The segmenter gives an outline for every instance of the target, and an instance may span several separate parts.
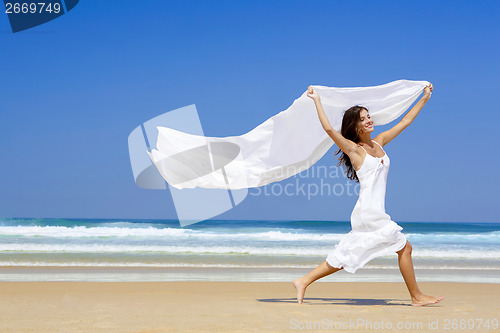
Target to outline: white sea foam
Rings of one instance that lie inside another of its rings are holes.
[[[268,264],[254,264],[250,265],[238,264],[208,264],[198,263],[194,264],[190,263],[155,263],[133,262],[80,262],[76,261],[68,262],[36,261],[0,261],[0,266],[5,267],[143,267],[166,268],[246,268],[250,269],[254,268],[297,269],[310,269],[316,267],[316,264],[308,265],[302,265],[290,264],[286,265]],[[477,270],[500,271],[500,266],[470,266],[426,265],[414,265],[415,269],[450,270]],[[362,269],[390,269],[399,270],[398,265],[372,265],[368,264]]]
[[[0,236],[16,236],[31,237],[40,236],[44,237],[67,238],[111,237],[161,237],[178,238],[179,240],[191,238],[209,239],[234,239],[257,240],[290,241],[339,241],[344,234],[326,234],[302,233],[294,232],[270,231],[247,233],[228,233],[171,228],[129,228],[107,227],[89,227],[77,226],[73,227],[53,226],[47,226],[43,227],[39,226],[5,226],[0,228]]]
[[[264,246],[248,246],[235,244],[234,246],[220,246],[212,245],[188,246],[178,245],[174,246],[150,245],[112,244],[102,244],[98,243],[84,244],[72,244],[64,243],[60,244],[28,243],[19,243],[15,244],[0,244],[0,253],[73,253],[136,253],[153,252],[166,254],[171,253],[213,254],[252,255],[301,256],[321,256],[326,254],[333,249],[331,247],[299,246],[274,246],[270,245]],[[460,258],[483,259],[500,259],[500,249],[449,249],[443,248],[439,249],[413,248],[412,257],[431,258]]]
[[[37,237],[68,238],[125,238],[129,237],[138,238],[144,237],[159,238],[165,238],[182,241],[187,239],[251,241],[255,240],[291,242],[304,241],[315,241],[338,242],[346,233],[328,233],[324,234],[296,231],[273,231],[251,232],[219,232],[189,229],[144,227],[140,228],[122,227],[91,227],[77,226],[73,227],[55,226],[0,226],[0,236]],[[409,240],[424,243],[467,243],[500,244],[500,231],[480,233],[431,233],[427,234],[405,233]]]

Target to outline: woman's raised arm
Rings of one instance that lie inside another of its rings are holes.
[[[431,83],[429,86],[425,87],[423,96],[407,114],[394,126],[390,129],[379,134],[375,139],[383,146],[384,146],[395,138],[405,129],[410,125],[428,101],[429,100],[433,90],[433,86]]]
[[[307,96],[314,100],[315,105],[317,110],[320,121],[324,129],[342,151],[349,156],[356,151],[357,144],[350,140],[345,138],[341,134],[332,127],[326,115],[322,106],[318,92],[314,90],[312,86],[309,86]]]

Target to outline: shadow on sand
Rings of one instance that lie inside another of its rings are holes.
[[[411,302],[409,300],[391,299],[372,299],[350,298],[311,298],[305,297],[303,303],[303,304],[312,305],[348,305],[367,306],[371,305],[394,306],[411,306]],[[269,299],[256,299],[260,302],[279,303],[297,303],[297,298],[271,298]]]

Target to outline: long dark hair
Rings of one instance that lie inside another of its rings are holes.
[[[358,123],[361,121],[360,116],[360,112],[363,110],[369,111],[366,107],[356,105],[344,111],[343,121],[342,119],[341,135],[345,138],[357,143],[359,140],[359,136],[357,131]],[[348,155],[346,154],[339,148],[335,153],[335,155],[341,153],[337,166],[345,165],[346,169],[346,174],[347,178],[359,182],[357,175]]]

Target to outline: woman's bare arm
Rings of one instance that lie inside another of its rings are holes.
[[[340,149],[346,154],[351,157],[351,155],[356,154],[357,144],[350,140],[344,137],[337,131],[332,127],[325,113],[322,105],[320,99],[319,94],[309,85],[307,96],[313,99],[317,110],[320,121],[324,129],[327,133],[333,140]]]
[[[404,129],[410,125],[419,113],[430,98],[433,88],[432,83],[424,89],[424,94],[417,104],[394,126],[390,129],[386,131],[379,134],[375,139],[378,142],[383,146],[384,146],[391,141],[401,133]]]

